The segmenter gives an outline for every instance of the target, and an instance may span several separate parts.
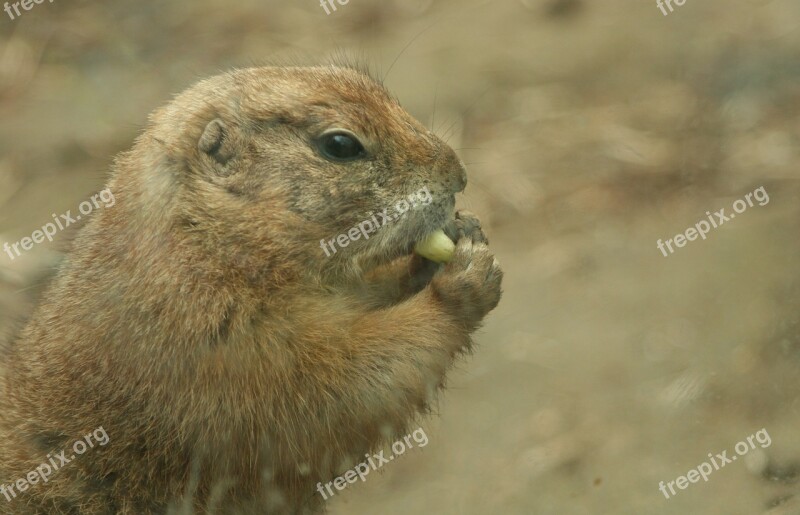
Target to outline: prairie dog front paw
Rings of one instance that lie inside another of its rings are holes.
[[[466,211],[459,211],[454,221],[445,228],[445,232],[456,240],[456,248],[452,259],[433,279],[431,285],[436,297],[442,304],[445,310],[450,314],[469,331],[476,329],[487,314],[498,305],[502,293],[501,288],[503,273],[497,260],[488,248],[488,241],[482,229],[478,218]]]

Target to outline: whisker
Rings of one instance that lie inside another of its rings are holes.
[[[425,28],[416,35],[412,39],[401,51],[391,64],[385,74],[381,80],[381,83],[384,83],[392,69],[399,59],[405,52],[419,37],[437,24],[440,20],[435,20],[432,24]]]

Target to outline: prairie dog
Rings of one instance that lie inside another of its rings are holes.
[[[315,484],[324,483],[402,430],[430,403],[454,358],[471,346],[470,336],[500,300],[502,273],[476,218],[467,212],[454,213],[454,195],[466,187],[466,170],[452,149],[404,111],[380,84],[358,70],[332,66],[300,68],[265,67],[238,70],[199,82],[153,114],[131,150],[117,157],[108,186],[117,200],[114,207],[96,212],[81,230],[52,285],[6,358],[0,409],[0,484],[10,484],[100,426],[110,439],[64,465],[46,484],[34,484],[8,502],[0,496],[0,510],[10,505],[13,513],[314,513],[322,508]],[[319,246],[421,189],[430,193],[430,202],[326,255]],[[414,243],[442,227],[457,244],[450,263],[440,266],[410,253]]]

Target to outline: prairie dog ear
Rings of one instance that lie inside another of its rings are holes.
[[[232,137],[231,131],[221,119],[217,118],[207,124],[198,142],[198,147],[201,152],[211,157],[220,165],[225,165],[235,154],[235,142]]]

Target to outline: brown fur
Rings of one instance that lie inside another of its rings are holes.
[[[333,67],[257,68],[240,70],[202,81],[156,112],[132,149],[118,157],[109,185],[117,204],[92,214],[43,301],[8,354],[0,408],[0,482],[8,485],[43,462],[47,453],[71,448],[72,442],[102,425],[111,442],[91,449],[9,503],[0,496],[0,508],[15,513],[312,513],[322,506],[316,483],[326,482],[401,431],[428,406],[455,356],[470,347],[470,335],[499,300],[501,274],[475,218],[463,212],[453,219],[454,195],[466,186],[465,170],[453,151],[412,118],[375,81],[355,70]],[[425,185],[435,201],[326,258],[318,241],[332,238]],[[308,142],[331,126],[345,128],[360,136],[370,158],[346,163],[327,161]],[[408,254],[413,242],[443,225],[458,242],[456,258],[444,268]]]

